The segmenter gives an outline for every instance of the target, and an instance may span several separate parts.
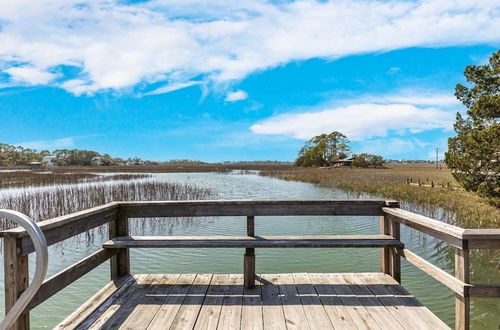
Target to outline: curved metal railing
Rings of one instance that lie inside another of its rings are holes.
[[[48,259],[48,252],[46,239],[40,227],[29,217],[19,212],[5,209],[0,209],[0,219],[4,218],[13,221],[22,227],[27,231],[33,242],[36,253],[36,264],[35,273],[33,279],[28,287],[19,298],[0,324],[0,329],[9,329],[17,320],[27,306],[42,284],[47,273]]]

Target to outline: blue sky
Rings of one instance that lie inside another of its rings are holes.
[[[464,109],[453,96],[455,83],[464,82],[463,69],[468,64],[484,64],[500,44],[500,6],[493,1],[350,1],[318,2],[218,1],[204,2],[193,0],[179,2],[167,0],[133,1],[92,0],[88,1],[42,0],[36,3],[20,1],[0,4],[0,142],[40,149],[75,148],[90,149],[120,157],[138,156],[147,159],[162,160],[187,158],[208,161],[235,160],[293,160],[304,141],[315,135],[338,129],[350,138],[353,151],[377,153],[391,159],[433,159],[436,146],[445,151],[447,137],[452,136],[455,113]]]

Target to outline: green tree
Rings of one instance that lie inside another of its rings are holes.
[[[348,145],[349,141],[346,136],[339,132],[335,131],[329,134],[322,134],[314,137],[307,142],[304,147],[300,150],[299,155],[296,161],[296,165],[305,167],[318,166],[329,166],[336,160],[341,159],[346,157],[350,150]]]
[[[468,65],[465,70],[465,78],[470,84],[469,88],[457,83],[455,95],[467,108],[467,116],[463,116],[457,113],[456,120],[454,127],[457,135],[448,140],[448,151],[445,158],[446,163],[452,170],[453,175],[457,181],[463,185],[466,190],[474,191],[483,196],[500,198],[500,125],[499,121],[500,115],[500,49],[490,57],[488,65]]]
[[[356,167],[382,167],[384,163],[384,159],[380,156],[372,154],[366,153],[361,153],[363,154],[356,155],[353,160],[352,165]]]

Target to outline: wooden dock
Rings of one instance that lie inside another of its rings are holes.
[[[111,260],[110,275],[112,281],[59,325],[59,329],[350,329],[440,329],[448,327],[401,286],[401,259],[404,259],[453,291],[455,295],[455,329],[465,330],[470,328],[470,298],[500,298],[500,284],[471,283],[469,255],[471,249],[500,249],[500,229],[464,229],[400,209],[398,202],[381,200],[231,200],[227,201],[183,201],[115,202],[79,212],[40,222],[39,226],[49,246],[103,225],[108,225],[109,239],[100,249],[79,261],[45,279],[10,329],[23,330],[30,328],[29,312],[107,260]],[[375,248],[380,249],[380,273],[309,274],[305,268],[304,273],[290,274],[259,274],[256,268],[256,250],[264,248]],[[241,248],[243,256],[243,274],[162,274],[131,275],[131,260],[129,250],[133,248]],[[379,216],[380,232],[366,235],[268,236],[263,233],[255,233],[255,217],[263,218],[277,216]],[[247,236],[130,236],[129,224],[138,218],[173,217],[241,217]],[[20,227],[0,232],[4,239],[5,302],[6,312],[10,311],[28,285],[29,280],[28,257],[36,249],[27,232]],[[455,252],[455,275],[448,273],[407,249],[401,240],[400,229],[402,225],[406,226],[437,239],[451,246]]]
[[[450,328],[421,304],[390,276],[382,273],[355,273],[319,274],[295,273],[291,274],[263,274],[257,276],[256,287],[249,289],[244,287],[242,274],[148,274],[131,276],[117,284],[111,283],[60,324],[56,329],[249,329],[440,329]]]

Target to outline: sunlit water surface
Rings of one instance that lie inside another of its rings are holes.
[[[230,174],[208,173],[177,173],[155,174],[147,180],[158,180],[176,183],[186,183],[212,189],[216,199],[316,199],[353,198],[347,192],[306,183],[285,181],[251,174],[242,174],[235,172]],[[308,272],[370,272],[379,271],[379,249],[260,249],[256,251],[257,273]],[[131,254],[132,273],[242,273],[244,249],[132,249]],[[256,217],[255,223],[257,235],[304,235],[377,234],[379,230],[379,217],[321,216],[297,216],[293,217]],[[109,281],[109,263],[108,261],[48,300],[31,312],[32,329],[52,328],[61,321]],[[222,217],[214,218],[155,221],[153,226],[137,224],[143,222],[132,220],[132,234],[199,235],[246,235],[246,217]],[[402,265],[402,282],[405,287],[451,327],[454,321],[454,296],[448,289],[403,260]],[[49,248],[49,276],[100,248],[106,237],[97,233],[90,244],[84,240],[70,239]],[[451,273],[453,262],[450,253],[445,250],[432,238],[402,226],[402,239],[406,247]],[[500,322],[500,304],[494,300],[474,300],[472,309],[473,329],[498,329]],[[3,268],[0,273],[2,278],[0,304],[3,312]],[[0,199],[3,194],[14,193],[14,190],[0,190]],[[32,254],[29,269],[33,271],[34,259]],[[51,189],[50,186],[35,189]]]

